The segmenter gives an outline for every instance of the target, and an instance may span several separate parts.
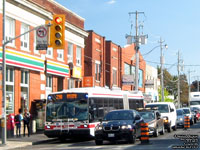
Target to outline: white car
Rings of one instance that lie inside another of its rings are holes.
[[[172,128],[174,131],[177,129],[177,122],[176,124],[177,119],[177,115],[175,105],[171,102],[159,102],[155,103],[150,103],[146,104],[145,108],[156,108],[160,111],[162,118],[163,116],[165,129],[167,129],[168,133],[169,131],[170,133]]]

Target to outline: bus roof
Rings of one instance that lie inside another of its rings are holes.
[[[72,88],[70,89],[57,92],[50,93],[52,94],[69,93],[88,93],[88,97],[111,97],[116,98],[123,97],[125,95],[129,96],[128,97],[128,98],[143,99],[143,95],[141,91],[135,92],[137,91],[125,91],[118,89],[112,89],[112,90],[107,88],[101,87],[90,87],[86,88]]]

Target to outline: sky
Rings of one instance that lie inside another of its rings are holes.
[[[159,41],[161,37],[164,41],[163,44],[163,53],[165,61],[163,66],[173,75],[177,75],[178,50],[180,54],[180,61],[183,66],[179,74],[184,74],[189,75],[188,71],[190,70],[190,80],[192,81],[200,79],[200,63],[199,59],[200,53],[200,15],[200,0],[54,0],[85,19],[85,30],[92,30],[101,36],[105,36],[106,40],[110,40],[114,43],[123,47],[127,44],[126,35],[129,34],[135,35],[135,14],[128,15],[131,12],[145,12],[138,15],[138,25],[140,25],[140,34],[148,35],[147,44],[139,46],[141,54],[145,54],[152,50],[152,52],[143,56],[147,64],[155,67],[160,66],[160,52]],[[165,49],[164,46],[166,43],[169,48]]]

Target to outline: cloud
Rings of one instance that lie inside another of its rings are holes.
[[[116,2],[116,0],[111,0],[106,3],[111,4],[117,3]]]

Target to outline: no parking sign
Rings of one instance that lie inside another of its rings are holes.
[[[47,35],[49,35],[47,33],[48,27],[44,26],[41,26],[37,28],[36,33],[36,50],[47,50],[48,44],[48,39]]]

